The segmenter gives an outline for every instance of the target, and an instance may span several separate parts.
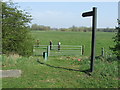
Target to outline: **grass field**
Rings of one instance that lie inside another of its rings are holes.
[[[43,45],[49,45],[49,40],[52,40],[54,45],[58,45],[57,44],[59,40],[62,44],[60,45],[85,45],[85,54],[86,56],[90,56],[91,46],[91,34],[92,36],[91,32],[56,32],[58,31],[50,32],[43,32],[36,31],[32,32],[33,35],[36,40],[40,40],[40,44]],[[112,39],[115,35],[114,33],[108,32],[97,32],[96,35],[96,55],[100,55],[101,53],[101,48],[104,47],[106,49],[110,49],[108,48],[114,45],[113,39]]]
[[[85,45],[85,55],[83,56],[55,56],[50,56],[46,62],[42,57],[29,56],[31,57],[23,57],[15,55],[11,55],[7,57],[5,54],[2,58],[3,63],[3,67],[2,68],[6,70],[9,69],[18,69],[22,70],[22,76],[18,78],[3,78],[2,80],[2,84],[3,88],[116,88],[120,87],[118,84],[119,79],[118,76],[118,61],[113,59],[111,59],[107,60],[101,57],[100,58],[96,58],[95,63],[95,71],[92,73],[85,72],[90,68],[90,59],[91,37],[91,33],[87,32],[88,33],[80,32],[43,32],[33,31],[35,32],[31,32],[33,36],[36,40],[39,39],[42,46],[43,45],[47,45],[49,44],[49,40],[52,40],[55,45],[59,41],[64,45]],[[114,44],[112,38],[114,35],[114,33],[109,33],[97,32],[96,45],[96,50],[97,56],[101,55],[101,48],[104,47],[107,49]],[[80,59],[79,61],[77,60]]]

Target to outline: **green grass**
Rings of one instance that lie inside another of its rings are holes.
[[[43,45],[49,45],[49,40],[52,40],[54,45],[58,45],[57,44],[59,40],[62,44],[60,45],[85,45],[85,54],[86,56],[90,56],[91,46],[91,32],[64,32],[54,31],[50,32],[52,31],[47,32],[33,31],[32,34],[33,36],[36,40],[40,40],[40,44]],[[114,33],[108,32],[96,32],[96,55],[100,55],[101,53],[101,48],[103,47],[107,49],[110,49],[108,48],[114,45],[113,39],[112,39],[115,35]]]
[[[42,46],[43,45],[49,45],[49,40],[52,40],[55,45],[56,45],[59,40],[63,45],[85,45],[85,55],[83,56],[52,56],[48,58],[48,61],[46,61],[41,57],[29,56],[31,57],[22,57],[8,56],[8,58],[5,54],[2,58],[3,64],[2,62],[2,67],[4,70],[13,69],[18,69],[22,70],[22,76],[18,78],[3,78],[2,80],[2,84],[3,88],[116,88],[120,87],[118,84],[119,79],[118,76],[118,61],[116,60],[107,60],[103,58],[96,58],[95,63],[95,71],[92,73],[84,72],[90,68],[90,58],[91,38],[91,33],[87,32],[88,33],[80,32],[41,32],[35,31],[30,33],[34,36],[36,40],[39,39]],[[112,38],[114,35],[114,33],[102,32],[97,32],[96,43],[96,56],[101,55],[101,48],[103,47],[107,48],[107,49],[114,44]],[[82,59],[79,62],[78,59]]]
[[[117,88],[118,86],[118,68],[117,66],[118,62],[116,61],[111,62],[105,61],[100,60],[102,59],[97,59],[95,62],[95,72],[91,73],[91,75],[82,71],[89,69],[89,64],[90,62],[88,58],[84,57],[68,57],[62,56],[60,57],[50,57],[48,61],[44,61],[42,58],[43,57],[31,57],[27,58],[23,57],[16,59],[17,63],[13,63],[9,65],[4,66],[3,69],[18,69],[22,70],[22,76],[18,78],[3,78],[3,88]],[[82,61],[77,61],[78,58],[82,59],[80,60]],[[37,62],[37,59],[39,59],[39,62]]]

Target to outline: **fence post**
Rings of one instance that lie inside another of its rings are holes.
[[[48,58],[48,53],[47,52],[43,52],[43,57],[46,61]]]
[[[35,53],[36,49],[34,44],[32,50],[33,48],[33,56],[37,56],[36,55]]]
[[[50,45],[48,45],[47,48],[47,56],[51,55],[50,54]]]
[[[84,55],[84,53],[85,45],[82,45],[82,55]]]
[[[105,56],[106,54],[105,58],[109,57],[108,56],[107,52],[105,52]]]
[[[102,52],[101,53],[104,58],[104,48],[102,48]]]
[[[32,49],[33,51],[32,50],[33,53],[33,57],[34,55],[34,50],[35,52],[34,48],[34,44]]]

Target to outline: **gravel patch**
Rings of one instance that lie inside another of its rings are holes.
[[[22,73],[22,71],[20,70],[0,70],[0,78],[11,77],[20,77]]]

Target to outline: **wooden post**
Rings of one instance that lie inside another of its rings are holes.
[[[97,18],[97,8],[95,7],[93,7],[93,11],[83,13],[82,16],[84,17],[93,16],[92,27],[92,36],[91,49],[91,57],[90,70],[92,73],[94,71],[94,67],[95,53],[95,48],[96,44],[95,46],[96,42],[96,32]]]
[[[102,48],[102,56],[103,58],[105,54],[104,53],[104,48]]]
[[[82,55],[84,55],[85,45],[82,45]]]
[[[97,8],[94,7],[93,10],[93,17],[92,30],[92,42],[91,55],[91,65],[90,69],[92,73],[94,71],[94,67],[95,53],[95,48],[96,44],[95,46],[96,42],[96,32],[97,18]]]

